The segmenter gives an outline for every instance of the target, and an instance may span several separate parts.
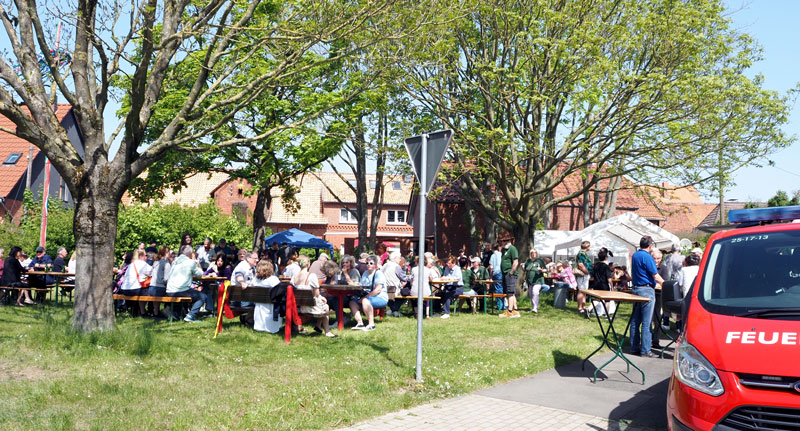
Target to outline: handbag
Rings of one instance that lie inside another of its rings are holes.
[[[577,268],[573,268],[573,273],[575,276],[582,277],[586,275],[585,273],[576,267]]]
[[[149,276],[143,281],[140,280],[137,268],[136,267],[132,262],[131,266],[132,265],[136,274],[137,281],[139,282],[140,286],[140,287],[144,289],[149,288],[150,285],[152,280],[152,276]]]

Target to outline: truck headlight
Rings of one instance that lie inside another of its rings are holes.
[[[684,340],[676,349],[674,364],[676,375],[679,381],[694,389],[712,396],[718,396],[724,393],[724,389],[714,366],[693,346]]]

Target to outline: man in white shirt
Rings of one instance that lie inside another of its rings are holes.
[[[172,265],[166,287],[166,295],[172,297],[188,297],[192,298],[192,305],[189,313],[185,316],[184,320],[190,322],[198,321],[199,317],[199,311],[206,299],[206,294],[197,290],[192,288],[192,284],[193,278],[202,276],[202,272],[196,260],[191,259],[193,251],[191,245],[185,245],[181,247],[180,254],[176,259]]]
[[[212,240],[208,237],[206,237],[201,245],[196,249],[197,260],[202,270],[205,271],[207,270],[211,263],[215,258],[213,251],[210,246]]]
[[[245,249],[245,254],[244,258],[234,269],[231,276],[231,284],[234,286],[240,286],[244,291],[251,283],[255,276],[255,267],[258,261],[258,253],[254,251],[248,253]],[[247,307],[253,304],[249,302],[242,302],[238,305],[242,307]]]

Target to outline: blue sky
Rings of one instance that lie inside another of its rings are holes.
[[[784,93],[789,89],[795,87],[800,79],[800,51],[797,47],[800,36],[800,0],[757,0],[746,2],[739,0],[726,0],[733,28],[740,32],[751,34],[763,48],[763,60],[755,65],[750,72],[764,75],[766,88]],[[726,199],[736,199],[740,201],[758,201],[765,202],[780,189],[790,194],[796,190],[800,190],[800,142],[768,157],[775,162],[775,166],[744,168],[733,174],[736,185],[725,194]],[[800,113],[795,103],[789,122],[784,129],[787,134],[800,137]],[[716,201],[713,197],[708,201]]]

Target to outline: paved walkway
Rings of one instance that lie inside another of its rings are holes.
[[[660,359],[632,358],[633,362],[646,372],[646,384],[642,385],[641,374],[633,368],[628,373],[623,360],[617,359],[599,373],[597,384],[591,381],[594,365],[603,363],[612,355],[607,354],[593,357],[585,371],[581,370],[581,360],[570,364],[461,397],[438,401],[385,415],[340,430],[366,430],[399,429],[406,431],[439,430],[504,430],[508,429],[582,431],[646,431],[666,429],[665,403],[668,381],[672,368],[671,358]]]

